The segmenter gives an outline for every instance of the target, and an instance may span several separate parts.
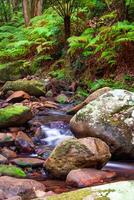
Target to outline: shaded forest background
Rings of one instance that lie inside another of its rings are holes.
[[[59,79],[66,79],[70,81],[74,80],[78,81],[78,80],[94,90],[100,87],[107,85],[119,88],[123,88],[127,84],[133,88],[132,83],[134,79],[134,20],[134,0],[53,0],[0,0],[0,67],[1,69],[8,65],[12,70],[12,66],[16,67],[21,66],[21,72],[23,77],[36,73],[41,77],[45,76],[48,74]],[[11,79],[15,79],[13,76]]]

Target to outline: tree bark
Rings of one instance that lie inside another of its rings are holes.
[[[30,5],[28,0],[22,0],[23,12],[25,23],[25,24],[27,27],[30,23]]]
[[[66,15],[64,18],[64,22],[65,36],[65,40],[66,40],[70,37],[71,33],[71,25],[70,16]]]
[[[31,17],[40,16],[42,13],[43,4],[43,0],[32,0],[31,3]]]
[[[12,4],[13,12],[17,12],[18,10],[19,5],[19,1],[17,0],[12,0],[11,2]]]

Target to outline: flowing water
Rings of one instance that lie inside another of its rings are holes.
[[[69,122],[72,116],[66,115],[66,111],[54,110],[51,109],[46,111],[42,111],[36,116],[35,121],[37,121],[41,124],[42,124],[40,128],[40,134],[35,138],[36,150],[36,154],[31,156],[35,156],[41,155],[41,157],[47,159],[51,153],[55,146],[66,139],[73,138],[74,136],[70,129]],[[130,161],[109,161],[103,169],[104,170],[110,171],[114,171],[117,173],[117,177],[112,180],[112,181],[123,180],[130,180],[134,179],[134,162]],[[65,182],[57,181],[47,178],[45,179],[47,180],[43,181],[46,186],[47,184],[47,188],[56,192],[56,193],[60,193],[66,191],[70,191],[71,189],[66,186]]]

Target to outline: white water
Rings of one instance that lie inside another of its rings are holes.
[[[50,146],[55,146],[62,142],[63,141],[67,139],[73,138],[73,136],[69,130],[66,130],[65,133],[62,129],[58,128],[50,128],[46,126],[42,126],[41,129],[41,130],[44,135],[46,137],[40,140]]]

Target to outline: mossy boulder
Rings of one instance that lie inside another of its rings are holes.
[[[113,183],[97,186],[91,187],[84,189],[74,191],[66,193],[61,194],[59,195],[55,195],[50,197],[44,198],[39,198],[34,200],[116,200],[133,200],[134,186],[134,181],[121,181],[119,182]]]
[[[12,81],[7,81],[4,85],[2,89],[4,93],[8,91],[9,90],[18,91],[22,91],[26,92],[31,95],[36,96],[40,96],[45,94],[45,85],[43,81],[35,80],[28,80],[18,79],[20,80]]]
[[[18,60],[20,61],[16,61],[4,64],[0,64],[0,80],[1,82],[5,82],[11,80],[16,80],[20,78],[22,78],[28,75],[32,74],[37,70],[28,63],[24,60]]]
[[[91,102],[83,108],[77,112],[75,116],[71,119],[70,124],[71,128],[75,135],[75,136],[79,138],[84,137],[94,137],[99,138],[104,141],[109,145],[111,152],[115,158],[122,159],[134,159],[134,136],[133,132],[134,122],[134,93],[128,91],[126,90],[116,89],[108,92],[102,95],[95,100]]]
[[[27,106],[17,105],[10,105],[12,106],[8,106],[4,108],[1,108],[0,111],[0,128],[4,127],[15,126],[24,124],[26,122],[32,118],[32,113],[30,109],[31,108],[25,107]]]
[[[0,174],[2,175],[6,175],[15,177],[19,177],[23,178],[27,176],[26,175],[24,171],[17,167],[12,165],[0,165]]]
[[[97,138],[84,138],[82,139],[69,139],[64,141],[58,145],[56,147],[53,151],[49,158],[45,162],[44,166],[54,177],[63,178],[73,169],[83,168],[96,168],[100,169],[101,168],[107,163],[111,156],[110,151],[109,153],[109,148],[104,142]]]

